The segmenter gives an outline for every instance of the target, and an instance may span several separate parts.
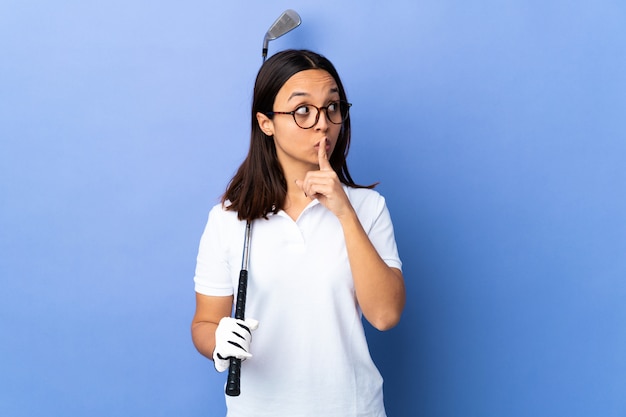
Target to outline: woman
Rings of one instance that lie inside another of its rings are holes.
[[[339,76],[331,62],[319,54],[304,50],[288,50],[276,54],[264,63],[256,79],[252,108],[252,127],[250,148],[247,156],[227,188],[221,203],[213,207],[201,239],[195,278],[196,310],[192,325],[192,337],[198,351],[215,362],[216,370],[226,370],[230,356],[246,359],[242,364],[240,397],[226,397],[229,417],[385,416],[382,394],[382,379],[369,354],[361,318],[361,313],[376,329],[385,330],[398,324],[405,302],[405,291],[392,223],[383,197],[369,187],[356,185],[347,170],[346,159],[350,142],[349,104]],[[241,265],[246,221],[252,222],[247,303],[245,321],[230,318]]]

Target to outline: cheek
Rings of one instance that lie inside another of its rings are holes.
[[[337,139],[341,131],[343,126],[341,125],[332,125],[332,126],[329,131],[329,135],[333,135],[331,136],[335,139]]]
[[[304,135],[306,132],[296,126],[289,126],[282,125],[278,126],[275,126],[274,135],[274,139],[276,143],[281,145],[281,147],[285,147],[289,148],[297,145],[305,140],[305,136]]]
[[[274,123],[274,136],[275,136],[283,140],[297,140],[304,137],[307,131],[298,127],[295,123]]]
[[[328,136],[329,138],[335,146],[332,148],[336,147],[336,146],[339,136],[341,132],[342,126],[333,126],[328,132]]]

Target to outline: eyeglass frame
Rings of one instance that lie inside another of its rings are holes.
[[[343,100],[339,100],[331,103],[326,106],[320,107],[310,104],[305,105],[310,106],[316,108],[317,112],[316,118],[314,123],[309,127],[304,127],[300,126],[296,120],[296,110],[288,112],[271,111],[265,113],[266,116],[271,117],[278,114],[288,115],[292,115],[294,122],[299,128],[304,129],[310,129],[316,126],[319,121],[320,115],[322,110],[324,110],[326,119],[331,123],[337,125],[341,125],[346,121],[349,116],[349,110],[353,104]],[[338,123],[333,122],[328,116],[328,107],[336,103],[343,104],[347,105],[345,117],[342,114],[342,121]]]

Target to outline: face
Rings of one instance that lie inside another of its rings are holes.
[[[256,116],[261,128],[266,135],[272,136],[275,143],[278,160],[286,172],[291,168],[309,170],[317,169],[319,144],[327,140],[327,154],[329,158],[336,144],[341,128],[341,124],[333,124],[327,119],[326,112],[322,110],[317,123],[311,129],[303,129],[296,124],[292,115],[286,114],[275,114],[272,119],[260,113]],[[313,69],[299,72],[290,77],[279,91],[275,99],[273,111],[280,112],[288,112],[295,111],[301,113],[306,111],[305,105],[311,105],[321,108],[340,100],[337,84],[332,76],[324,70]]]

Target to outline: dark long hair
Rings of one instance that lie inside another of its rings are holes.
[[[273,110],[274,101],[280,89],[293,75],[304,70],[319,69],[326,71],[333,77],[338,87],[340,100],[347,101],[346,93],[336,69],[328,59],[317,53],[306,50],[286,50],[277,53],[268,59],[259,70],[255,83],[251,115],[251,130],[250,147],[247,156],[230,182],[222,198],[222,203],[228,210],[237,211],[239,219],[251,221],[260,217],[267,218],[268,213],[277,213],[284,206],[287,190],[287,186],[283,171],[277,158],[274,141],[260,129],[256,115],[259,112],[264,114]],[[355,183],[349,173],[346,160],[350,144],[351,131],[349,116],[344,122],[329,162],[343,184],[357,188],[373,188],[374,185],[362,186]]]

